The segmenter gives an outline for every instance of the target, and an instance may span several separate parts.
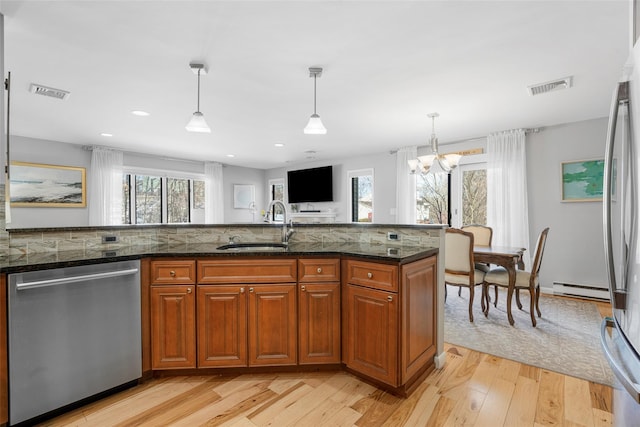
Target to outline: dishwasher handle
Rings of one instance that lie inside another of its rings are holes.
[[[123,270],[99,273],[77,276],[67,277],[37,281],[20,283],[16,283],[16,290],[20,291],[29,289],[47,287],[73,283],[85,281],[110,278],[131,275],[138,273],[139,270],[136,268]]]

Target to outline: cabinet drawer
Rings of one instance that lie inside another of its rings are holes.
[[[340,260],[331,258],[311,258],[307,259],[298,259],[298,280],[301,282],[321,282],[340,281]]]
[[[296,259],[270,259],[264,258],[244,259],[240,259],[198,260],[198,283],[203,284],[230,283],[281,283],[296,282],[296,266],[297,264]]]
[[[371,262],[348,260],[346,263],[346,279],[349,284],[354,284],[387,291],[398,292],[398,267],[394,265],[382,264]]]
[[[156,261],[151,261],[151,285],[195,284],[196,272],[196,264],[195,260],[160,260]]]

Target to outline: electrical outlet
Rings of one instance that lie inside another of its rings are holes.
[[[105,235],[103,236],[102,237],[102,242],[103,244],[110,243],[114,243],[118,242],[118,236],[112,235]]]
[[[399,236],[398,233],[394,232],[388,232],[387,236],[388,240],[395,241],[399,240]]]

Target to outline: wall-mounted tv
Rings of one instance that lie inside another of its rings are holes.
[[[325,166],[316,168],[288,171],[287,176],[288,202],[291,203],[314,202],[328,202],[333,201],[333,175],[332,166]]]

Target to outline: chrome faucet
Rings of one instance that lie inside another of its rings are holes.
[[[266,222],[274,223],[273,218],[270,219],[270,214],[272,213],[272,209],[274,205],[278,205],[282,208],[283,212],[282,233],[282,243],[287,245],[291,236],[295,231],[293,228],[293,224],[292,219],[288,230],[287,228],[287,210],[286,206],[282,201],[278,200],[272,200],[268,206],[264,218]]]

